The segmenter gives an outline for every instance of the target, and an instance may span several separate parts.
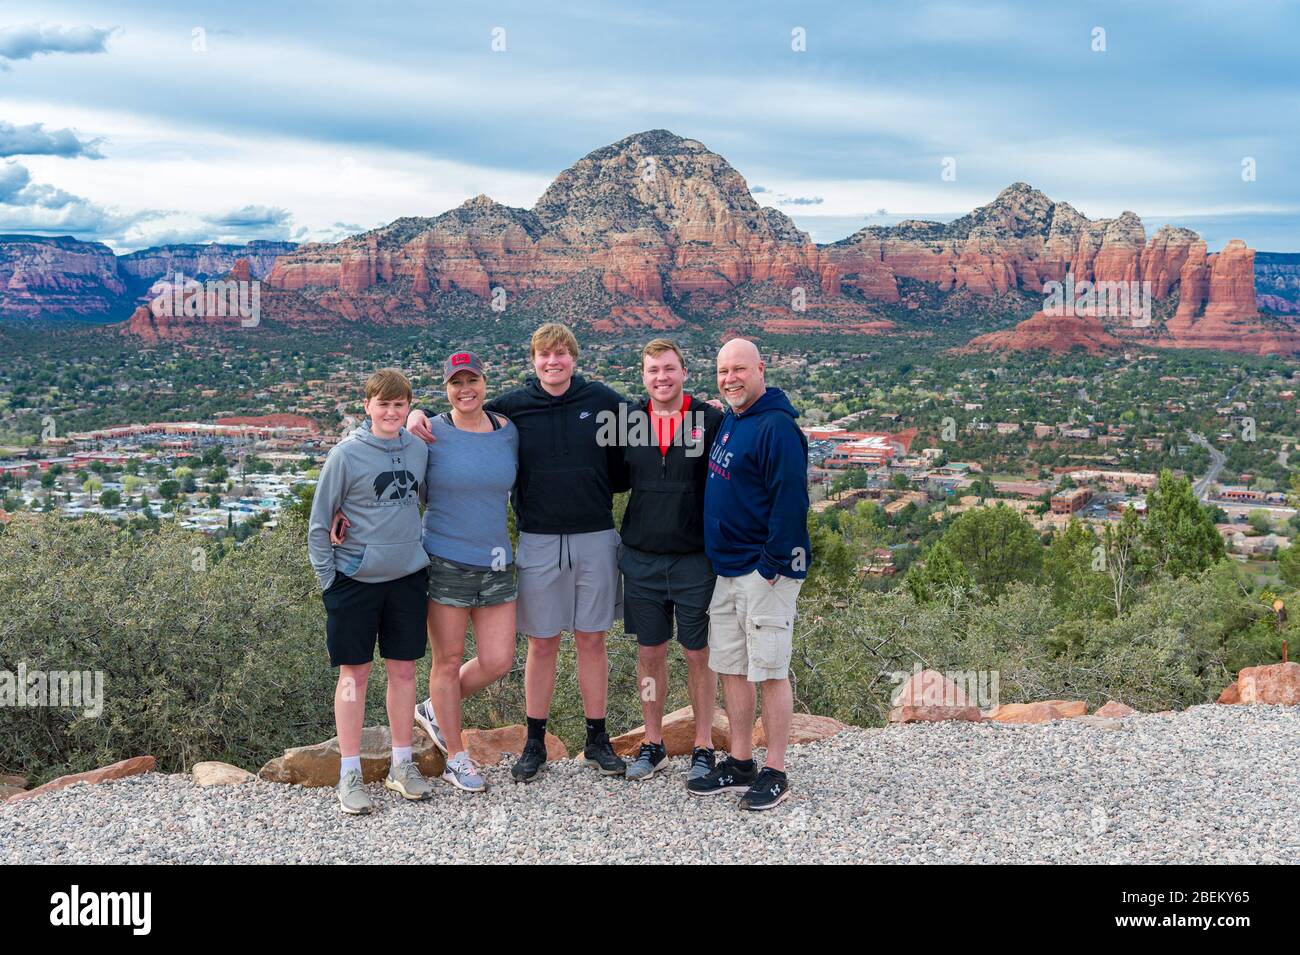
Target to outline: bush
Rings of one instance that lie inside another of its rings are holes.
[[[0,669],[13,673],[22,662],[28,671],[97,671],[103,673],[103,713],[88,719],[81,708],[0,708],[0,768],[28,773],[37,781],[142,754],[156,755],[163,771],[183,771],[201,759],[222,759],[254,770],[287,747],[333,735],[333,674],[325,660],[323,610],[302,544],[304,528],[290,519],[285,526],[223,556],[205,537],[167,525],[137,535],[100,520],[64,521],[51,514],[13,520],[0,539]],[[382,714],[382,673],[370,694]]]

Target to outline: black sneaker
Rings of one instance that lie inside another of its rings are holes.
[[[697,747],[693,749],[691,762],[687,776],[687,782],[705,777],[715,769],[716,765],[715,751],[710,748]]]
[[[604,775],[625,775],[627,771],[626,763],[614,753],[610,740],[607,733],[601,733],[593,740],[588,742],[584,748],[583,763],[594,767]]]
[[[764,768],[753,783],[739,801],[739,808],[747,810],[764,810],[773,808],[789,798],[790,794],[786,773],[770,768]]]
[[[690,793],[696,795],[710,795],[732,791],[746,791],[760,774],[756,765],[747,770],[741,767],[731,756],[725,760],[705,776],[688,781],[687,788]]]
[[[516,782],[531,782],[545,765],[547,760],[547,755],[544,741],[533,739],[528,739],[519,758],[512,767],[511,772],[512,776]]]

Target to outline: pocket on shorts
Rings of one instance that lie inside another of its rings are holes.
[[[792,649],[792,616],[769,614],[760,614],[750,618],[747,624],[748,650],[750,662],[753,666],[767,670],[783,670],[788,668]]]

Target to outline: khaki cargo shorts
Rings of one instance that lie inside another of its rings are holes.
[[[803,581],[779,575],[771,584],[756,571],[740,577],[718,577],[709,609],[709,666],[719,674],[745,675],[751,683],[787,678],[792,650],[792,637],[796,600]]]

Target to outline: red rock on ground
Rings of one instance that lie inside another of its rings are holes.
[[[830,717],[811,714],[795,713],[792,716],[789,745],[799,745],[813,742],[833,736],[849,727],[840,721]],[[754,735],[754,747],[766,747],[767,740],[761,717],[756,723]]]
[[[527,728],[523,725],[516,724],[492,729],[462,729],[463,742],[472,760],[481,767],[495,766],[505,753],[515,757],[522,753],[527,736]],[[569,754],[563,742],[553,734],[547,733],[545,739],[548,760],[554,761],[568,758]]]
[[[337,736],[321,743],[288,749],[279,760],[272,760],[258,773],[261,778],[268,781],[293,783],[309,787],[334,786],[339,780],[340,755]],[[380,781],[386,777],[391,761],[391,736],[387,726],[369,726],[362,730],[360,753],[363,779],[366,783]],[[444,757],[418,725],[413,737],[413,758],[425,778],[440,777],[445,764]]]
[[[8,801],[12,802],[34,797],[42,794],[59,790],[78,783],[96,784],[129,776],[156,771],[156,759],[152,756],[142,756],[125,760],[103,767],[81,773],[60,777],[34,789],[24,791],[10,797]]]
[[[1000,705],[986,717],[991,721],[1006,724],[1034,724],[1069,718],[1070,716],[1051,702],[1017,703]],[[1083,710],[1086,714],[1086,705]]]
[[[931,670],[923,670],[914,674],[902,685],[893,698],[893,705],[888,718],[891,723],[925,722],[951,720],[979,722],[983,718],[978,706],[971,704],[960,687],[941,673]]]
[[[1114,718],[1121,718],[1138,715],[1138,711],[1126,705],[1113,700],[1110,700],[1096,711],[1094,715],[1103,717]]]
[[[1259,703],[1291,706],[1300,703],[1300,663],[1288,662],[1241,669],[1238,678],[1240,702],[1246,704]]]
[[[694,714],[690,705],[664,715],[662,723],[664,745],[669,756],[689,755],[693,749],[695,734]],[[611,740],[615,752],[621,756],[635,756],[644,740],[645,729],[644,724]],[[727,749],[729,745],[730,729],[728,720],[723,707],[719,706],[714,709],[711,737],[715,749]]]
[[[1216,703],[1228,705],[1241,703],[1238,681],[1235,681],[1224,689],[1218,698]]]

